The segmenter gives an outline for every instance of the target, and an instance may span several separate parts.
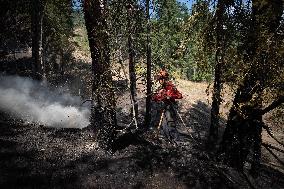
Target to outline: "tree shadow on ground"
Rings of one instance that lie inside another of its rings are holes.
[[[46,164],[41,164],[37,160],[37,154],[36,150],[31,150],[33,149],[27,150],[22,144],[16,140],[13,140],[13,138],[17,138],[18,133],[16,130],[16,128],[11,125],[4,125],[2,122],[0,129],[1,136],[0,143],[0,164],[1,168],[0,181],[0,186],[3,188],[31,187],[39,185],[47,185],[49,181],[45,177],[41,175],[44,171],[46,167]],[[36,170],[38,172],[33,172],[32,169],[35,165],[38,166]],[[42,168],[41,174],[39,172]]]
[[[179,136],[179,142],[189,142],[193,145],[196,145],[204,147],[209,129],[210,123],[210,107],[205,103],[201,101],[196,102],[198,103],[192,105],[188,110],[181,114],[177,108],[175,108],[176,113],[177,111],[176,118],[177,132]],[[164,107],[163,103],[156,103],[156,102],[152,104],[151,120],[152,120],[149,127],[151,131],[147,130],[146,138],[151,140],[154,138],[156,139],[158,137],[154,137],[153,133],[157,136],[158,131],[156,131],[161,118],[161,111]],[[122,144],[127,144],[125,147],[129,146],[131,143],[131,141],[136,141],[132,144],[139,144],[138,140],[143,143],[141,139],[138,139],[139,132],[134,134],[132,133],[127,133],[121,136],[119,140],[122,141],[128,141],[126,142],[120,142],[119,149],[123,149],[124,148]],[[128,119],[132,116],[128,113],[125,113],[121,107],[117,112],[120,123],[131,123],[131,119]],[[223,127],[225,124],[225,119],[221,118],[220,123]],[[133,126],[133,121],[132,124],[124,124],[121,125],[123,129],[123,126],[129,127]],[[159,133],[163,135],[163,132]]]
[[[201,101],[197,101],[196,103],[191,105],[191,109],[190,107],[184,114],[184,120],[185,124],[192,134],[195,139],[199,141],[206,141],[206,139],[208,135],[211,119],[211,107],[206,103]],[[219,121],[220,125],[220,127],[224,127],[226,123],[225,119],[221,117]]]
[[[165,142],[159,142],[159,138],[151,137],[150,131],[138,136],[141,138],[131,138],[136,135],[124,136],[128,139],[121,138],[115,142],[124,148],[118,148],[113,152],[107,152],[92,146],[96,144],[90,132],[86,130],[58,129],[37,127],[18,125],[1,125],[0,130],[0,184],[1,188],[251,188],[245,179],[240,173],[233,169],[217,163],[210,157],[205,149],[200,147],[200,143],[194,143],[194,140],[188,140],[181,145],[177,146],[172,145]],[[191,132],[195,139],[202,142],[205,135],[209,127],[210,115],[210,110],[208,106],[202,102],[198,102],[187,110],[184,116],[186,125],[190,128],[191,124],[195,124]],[[252,184],[257,188],[283,188],[284,184],[284,174],[269,166],[263,165],[260,170],[259,177],[255,179],[249,176],[249,178]],[[128,144],[120,144],[127,140],[129,140]]]

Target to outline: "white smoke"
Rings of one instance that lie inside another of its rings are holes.
[[[64,93],[62,88],[55,89],[51,90],[45,85],[37,81],[27,78],[16,76],[6,76],[0,75],[0,109],[9,113],[28,122],[32,122],[40,124],[51,127],[72,128],[82,128],[88,126],[90,113],[89,108],[85,107],[81,107],[81,101],[80,97],[74,97],[68,93]]]

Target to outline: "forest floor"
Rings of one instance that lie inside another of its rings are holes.
[[[178,80],[178,88],[185,96],[180,102],[179,111],[186,125],[181,124],[177,127],[184,139],[176,145],[171,144],[161,136],[156,137],[151,130],[143,134],[140,140],[114,152],[107,152],[100,149],[95,141],[93,132],[87,129],[64,129],[48,128],[33,124],[25,125],[20,121],[12,118],[2,113],[0,119],[0,188],[172,188],[270,188],[277,189],[284,188],[284,169],[264,148],[261,166],[257,177],[250,176],[248,172],[249,164],[247,164],[243,174],[220,163],[216,163],[213,152],[205,148],[206,136],[209,127],[210,113],[209,98],[206,94],[207,83],[196,83]],[[119,114],[118,112],[119,122],[127,125],[130,121],[127,103],[128,92],[124,92],[118,101]],[[222,116],[221,125],[224,126],[229,106],[221,106]],[[265,133],[262,139],[269,144],[274,142]],[[144,101],[140,101],[141,112],[143,108]],[[278,134],[279,139],[283,141],[283,134]],[[278,154],[280,158],[284,160],[283,154]],[[230,100],[229,96],[225,99]]]

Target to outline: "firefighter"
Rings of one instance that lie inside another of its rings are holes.
[[[171,81],[169,81],[169,75],[165,69],[166,68],[162,68],[159,73],[156,77],[160,85],[159,91],[153,95],[152,100],[157,102],[162,101],[166,104],[170,104],[175,103],[175,100],[178,99],[182,99],[182,95],[177,89]]]
[[[162,107],[160,112],[160,116],[158,127],[158,131],[162,126],[162,130],[166,136],[170,141],[173,141],[174,139],[178,140],[179,138],[178,132],[176,128],[177,115],[176,108],[176,99],[182,99],[182,95],[177,89],[173,83],[169,80],[169,75],[165,68],[162,68],[159,72],[156,78],[160,85],[158,92],[155,93],[152,97],[153,101],[162,103]]]

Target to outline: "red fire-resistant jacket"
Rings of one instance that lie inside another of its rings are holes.
[[[158,101],[162,101],[166,103],[175,102],[175,99],[182,99],[182,94],[179,92],[171,81],[166,81],[166,82],[161,90],[160,90],[152,96],[152,100],[158,102]]]

